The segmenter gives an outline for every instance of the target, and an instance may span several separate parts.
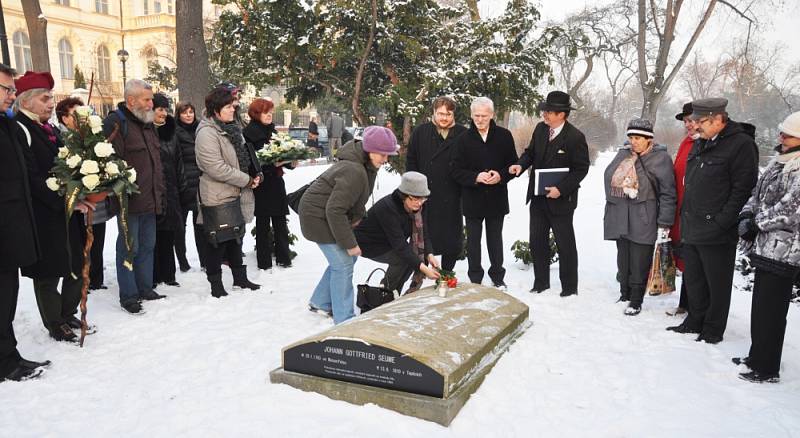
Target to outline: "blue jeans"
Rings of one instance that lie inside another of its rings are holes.
[[[120,303],[125,303],[138,299],[140,293],[152,289],[153,281],[154,250],[156,238],[156,214],[128,214],[128,230],[132,239],[133,271],[128,270],[123,264],[127,252],[121,226],[121,222],[118,217],[118,228],[119,232],[116,244],[116,269],[119,288]]]
[[[316,287],[309,303],[314,307],[326,311],[332,311],[335,325],[355,317],[354,308],[353,268],[358,257],[348,255],[346,251],[336,244],[323,244],[317,243],[328,262],[328,266]]]

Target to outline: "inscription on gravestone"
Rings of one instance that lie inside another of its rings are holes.
[[[319,342],[304,344],[289,349],[284,352],[284,370],[328,378],[437,397],[443,397],[444,379],[442,375],[420,362],[393,350],[357,341],[334,339]]]

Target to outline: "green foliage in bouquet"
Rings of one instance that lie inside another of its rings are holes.
[[[271,142],[267,144],[256,152],[257,158],[262,165],[269,165],[281,162],[289,162],[299,160],[304,160],[312,157],[314,154],[301,140],[294,139],[289,135],[285,133],[274,133]]]
[[[136,170],[117,156],[112,146],[102,133],[102,120],[99,116],[91,114],[90,108],[84,106],[76,109],[74,118],[78,129],[65,131],[64,138],[65,146],[59,149],[54,165],[50,172],[52,176],[45,181],[49,189],[58,192],[70,202],[74,203],[75,199],[82,199],[88,194],[94,193],[113,192],[118,195],[139,193],[136,182]]]

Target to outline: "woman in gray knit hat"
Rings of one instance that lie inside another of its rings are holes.
[[[655,243],[658,237],[666,237],[674,220],[676,201],[675,183],[672,162],[665,146],[654,144],[652,122],[642,119],[632,119],[626,131],[628,140],[605,170],[604,179],[606,202],[604,221],[604,239],[617,241],[617,279],[620,284],[620,301],[629,303],[624,312],[631,317],[640,313]]]
[[[379,262],[388,264],[386,275],[382,283],[391,291],[402,292],[402,287],[411,275],[415,274],[409,290],[418,290],[424,276],[433,280],[440,276],[436,270],[440,265],[432,253],[432,246],[430,236],[427,232],[428,215],[424,205],[430,193],[426,176],[420,173],[411,171],[403,174],[399,187],[392,193],[384,197],[368,210],[366,216],[355,229],[355,235],[363,256]]]

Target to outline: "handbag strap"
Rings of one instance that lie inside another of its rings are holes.
[[[370,281],[372,276],[375,272],[380,271],[384,273],[384,277],[386,275],[386,271],[384,269],[380,268],[376,268],[370,273],[366,281],[367,285]]]

